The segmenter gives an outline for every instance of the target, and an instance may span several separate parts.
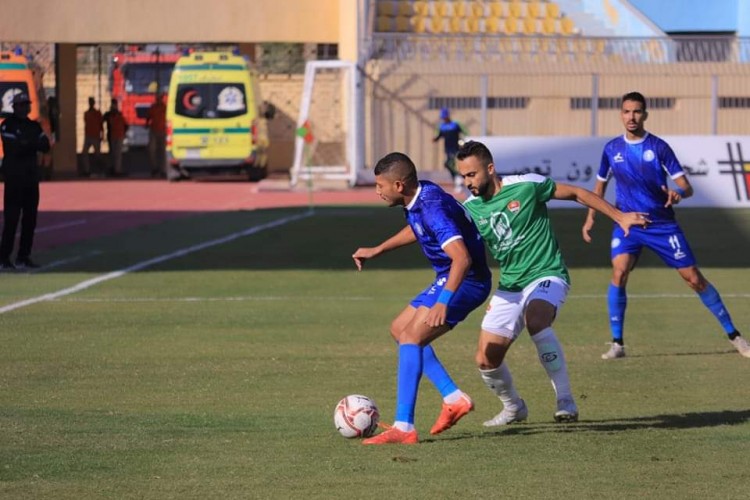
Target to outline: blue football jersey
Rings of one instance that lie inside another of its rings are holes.
[[[446,244],[462,238],[473,261],[467,277],[480,280],[488,279],[491,275],[486,260],[485,248],[480,235],[469,215],[458,201],[437,185],[428,181],[420,181],[416,195],[404,210],[406,219],[413,231],[424,253],[430,262],[437,275],[448,275],[452,261],[443,249]]]
[[[442,137],[444,140],[444,149],[447,154],[454,154],[458,153],[460,136],[464,132],[460,123],[453,121],[441,123],[438,130],[438,137]]]
[[[644,138],[636,141],[628,141],[623,135],[611,140],[605,145],[597,178],[602,181],[606,181],[613,176],[616,182],[616,204],[619,209],[626,212],[647,212],[653,223],[675,221],[675,215],[672,206],[664,208],[667,198],[661,187],[667,186],[667,176],[673,179],[683,176],[685,173],[669,145],[657,136],[647,133]]]

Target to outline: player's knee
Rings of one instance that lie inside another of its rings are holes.
[[[527,318],[527,329],[530,335],[534,335],[551,326],[551,320],[547,318],[536,317],[532,318]]]

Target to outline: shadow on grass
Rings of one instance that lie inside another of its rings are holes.
[[[520,435],[530,435],[554,433],[587,432],[598,432],[613,433],[636,430],[649,429],[679,430],[715,427],[723,425],[740,425],[750,421],[750,410],[726,410],[714,412],[699,412],[680,414],[665,414],[661,415],[601,420],[590,420],[567,424],[556,424],[552,423],[530,424],[522,423],[489,430],[483,434],[471,433],[463,433],[445,437],[425,439],[421,441],[425,443],[449,440],[476,439],[478,437],[496,438]]]

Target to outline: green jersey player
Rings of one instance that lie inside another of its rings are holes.
[[[498,288],[493,295],[482,323],[476,359],[483,381],[502,401],[504,410],[483,425],[490,427],[526,420],[529,411],[514,387],[512,377],[504,358],[509,348],[525,326],[535,344],[540,360],[550,379],[556,394],[557,407],[553,418],[558,422],[578,421],[578,409],[572,394],[563,350],[551,326],[568,293],[570,278],[548,218],[546,204],[550,199],[571,200],[604,213],[618,223],[627,235],[631,226],[644,226],[649,222],[644,213],[623,213],[600,197],[583,188],[555,182],[551,179],[536,174],[518,175],[501,178],[496,175],[492,156],[488,148],[480,142],[469,141],[460,148],[457,157],[459,171],[472,196],[463,203],[474,220],[491,253],[500,265],[501,276]]]

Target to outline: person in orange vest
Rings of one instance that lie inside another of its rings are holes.
[[[165,174],[166,158],[166,108],[162,98],[162,92],[156,92],[155,101],[149,109],[146,121],[149,131],[149,139],[148,148],[151,165],[151,173],[152,177],[161,177]]]
[[[84,113],[84,143],[81,155],[82,170],[80,175],[89,176],[92,174],[89,155],[91,148],[93,148],[95,159],[97,165],[101,165],[101,144],[103,133],[103,117],[101,112],[95,108],[95,99],[89,96],[88,101],[89,107]]]
[[[107,137],[109,148],[110,166],[110,170],[109,174],[115,177],[124,176],[122,165],[122,156],[124,140],[128,127],[128,125],[123,115],[119,109],[117,99],[111,99],[110,109],[104,115],[103,119],[107,127]]]

